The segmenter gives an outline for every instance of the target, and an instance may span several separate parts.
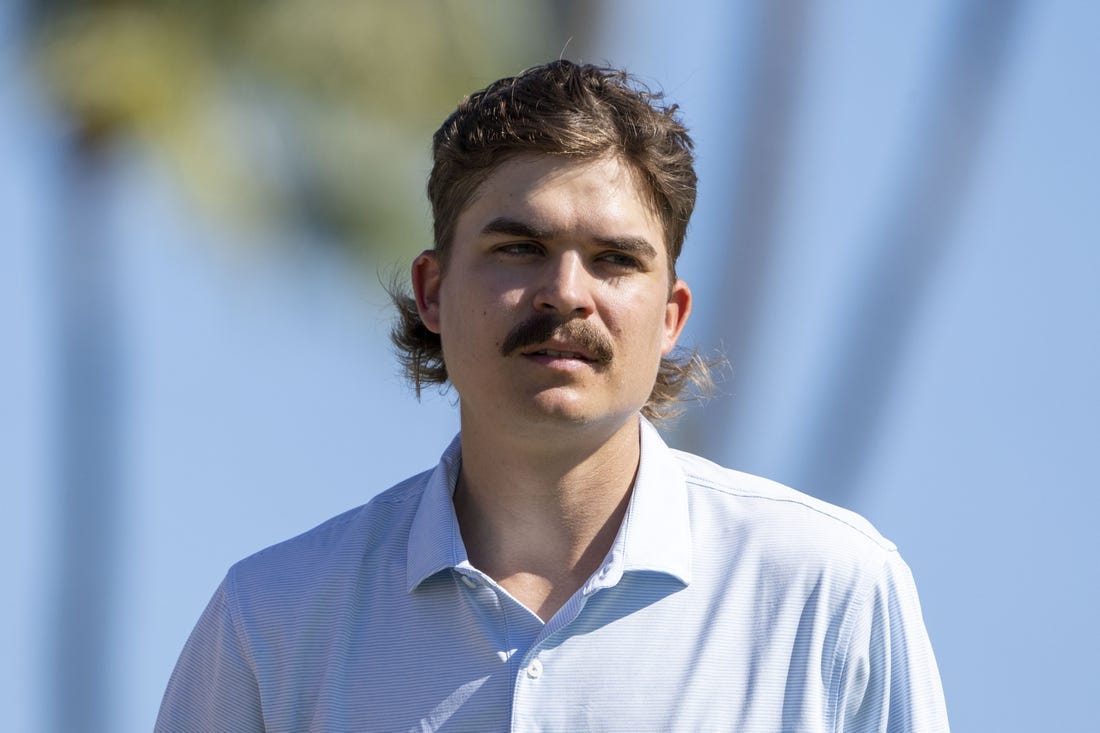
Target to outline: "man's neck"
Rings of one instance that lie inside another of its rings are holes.
[[[638,419],[632,418],[605,438],[593,441],[547,439],[540,441],[524,441],[498,431],[488,434],[463,425],[462,466],[453,502],[470,562],[491,577],[545,621],[549,619],[598,567],[613,543],[627,507],[639,462],[640,440]]]

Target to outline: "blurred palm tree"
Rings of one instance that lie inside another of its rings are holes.
[[[423,225],[422,195],[430,133],[465,91],[554,54],[555,18],[566,16],[560,2],[462,2],[458,0],[413,0],[409,2],[350,2],[346,0],[189,1],[161,0],[55,0],[36,3],[37,55],[46,84],[83,141],[95,145],[134,140],[158,157],[201,202],[238,222],[315,230],[354,250],[390,248]]]

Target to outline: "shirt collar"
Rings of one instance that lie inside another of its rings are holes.
[[[585,588],[586,592],[616,584],[625,572],[648,571],[672,575],[685,586],[691,583],[692,549],[690,519],[684,475],[678,461],[650,422],[641,417],[641,459],[632,495],[625,517],[603,567]]]
[[[691,582],[691,530],[684,476],[677,460],[651,423],[641,417],[641,458],[633,492],[624,520],[603,566],[584,587],[585,593],[616,584],[625,572],[648,571],[671,575],[685,585]],[[447,568],[471,568],[460,534],[452,498],[461,462],[461,439],[456,436],[429,477],[410,529],[407,556],[407,588],[410,592],[427,578]]]
[[[444,569],[461,566],[469,566],[468,557],[460,534],[452,498],[461,463],[461,440],[458,434],[444,452],[437,466],[428,479],[410,528],[407,552],[407,589],[409,593],[427,578]]]

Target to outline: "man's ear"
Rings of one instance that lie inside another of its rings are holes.
[[[438,253],[433,250],[425,250],[413,261],[411,279],[416,303],[420,317],[426,328],[436,334],[440,333],[440,309],[439,302],[442,279],[442,271],[439,261]]]
[[[691,312],[692,296],[690,289],[684,281],[678,279],[673,286],[666,306],[664,328],[665,333],[662,348],[662,355],[667,356],[675,346]]]

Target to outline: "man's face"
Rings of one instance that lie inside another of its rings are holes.
[[[521,156],[503,163],[480,187],[467,208],[459,215],[444,269],[436,253],[426,251],[413,266],[413,283],[423,322],[441,337],[447,372],[461,399],[463,429],[521,430],[526,426],[551,424],[601,426],[617,430],[645,404],[653,388],[660,359],[673,348],[690,311],[691,294],[682,280],[670,284],[668,256],[661,223],[641,192],[635,170],[615,156],[585,162],[550,156]]]

